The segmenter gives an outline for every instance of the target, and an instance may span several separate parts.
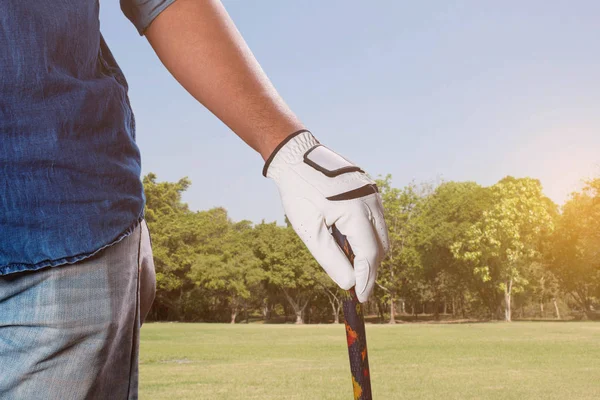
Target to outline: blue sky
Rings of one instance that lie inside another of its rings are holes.
[[[582,177],[600,176],[600,1],[560,2],[534,1],[483,2],[325,1],[223,1],[253,52],[286,101],[320,141],[361,166],[374,176],[392,173],[394,186],[401,187],[412,181],[471,180],[489,186],[506,175],[539,177],[548,196],[561,204],[570,192],[579,188]],[[283,212],[274,182],[261,177],[262,159],[197,102],[169,75],[149,46],[120,11],[117,0],[101,0],[101,27],[105,38],[129,81],[131,101],[136,115],[138,143],[142,151],[143,173],[155,172],[160,180],[174,181],[187,175],[193,182],[184,199],[194,211],[224,205],[234,220],[283,220]]]

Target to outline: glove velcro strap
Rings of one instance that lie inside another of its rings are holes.
[[[335,201],[351,200],[353,199],[365,197],[372,194],[379,192],[378,187],[374,184],[368,184],[361,187],[347,192],[332,196],[326,198],[328,199],[326,200]]]
[[[335,177],[342,174],[352,172],[363,172],[361,169],[344,158],[323,145],[318,144],[313,147],[304,154],[304,162],[324,174],[329,177]]]

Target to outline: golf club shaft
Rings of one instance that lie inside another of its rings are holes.
[[[343,302],[343,308],[349,356],[350,366],[352,377],[353,391],[355,400],[372,400],[370,374],[368,360],[366,336],[363,311],[363,308],[356,295],[354,287],[347,292],[347,297]],[[354,259],[354,255],[346,237],[333,224],[332,229],[332,233],[336,241],[353,266]]]

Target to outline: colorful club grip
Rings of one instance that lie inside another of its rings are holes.
[[[371,385],[367,349],[366,335],[362,305],[357,298],[354,287],[347,292],[348,296],[343,302],[343,307],[351,373],[352,377],[353,391],[355,400],[372,400]],[[354,255],[346,237],[333,224],[332,229],[332,234],[338,244],[353,265],[354,259]]]

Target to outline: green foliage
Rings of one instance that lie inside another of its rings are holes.
[[[282,227],[278,226],[274,223],[263,223],[255,226],[255,255],[259,259],[266,276],[266,284],[280,290],[295,312],[297,323],[304,323],[304,312],[311,298],[315,296],[317,282],[322,272],[320,267],[290,226]]]
[[[232,321],[233,323],[240,307],[248,306],[252,299],[252,295],[260,290],[265,274],[253,252],[253,233],[251,224],[246,220],[233,225],[230,221],[224,221],[224,226],[218,229],[219,235],[211,235],[210,245],[206,245],[197,256],[189,271],[188,276],[196,285],[205,289],[208,295],[225,299],[231,310]]]
[[[491,191],[472,182],[444,182],[436,188],[434,192],[420,204],[418,224],[419,228],[417,239],[424,279],[432,290],[433,300],[438,304],[444,299],[461,299],[468,290],[479,291],[485,291],[485,285],[473,281],[473,272],[468,262],[454,257],[451,250],[453,244],[463,239],[471,226],[480,220],[485,210],[489,208],[491,203]],[[439,312],[439,307],[435,307],[435,313]]]
[[[150,173],[143,178],[143,182],[146,199],[146,212],[145,219],[150,224],[155,222],[160,219],[164,219],[164,217],[176,215],[189,211],[187,205],[181,202],[181,194],[190,187],[191,182],[187,177],[180,179],[177,183],[163,182],[157,182],[156,174]]]
[[[383,199],[385,218],[389,233],[389,250],[379,269],[378,282],[383,300],[389,302],[391,307],[390,314],[390,322],[394,323],[394,305],[398,296],[402,295],[414,302],[420,300],[419,295],[422,291],[415,290],[422,272],[419,255],[416,245],[417,219],[418,206],[423,200],[426,188],[420,187],[413,183],[401,189],[393,188],[391,184],[391,175],[387,175],[384,179],[376,181]]]
[[[508,176],[491,188],[492,204],[490,209],[484,211],[481,219],[472,225],[465,233],[465,238],[453,244],[451,250],[457,259],[469,262],[473,265],[473,273],[483,281],[492,283],[505,295],[506,319],[511,320],[510,296],[514,292],[522,292],[529,283],[525,271],[532,263],[542,259],[542,242],[548,239],[554,228],[552,203],[543,195],[540,181],[528,178],[517,179]]]
[[[563,212],[559,219],[557,229],[553,238],[551,268],[559,280],[562,288],[573,297],[587,316],[592,317],[592,305],[600,299],[600,179],[588,181],[582,192],[573,193],[563,208]]]
[[[551,303],[557,315],[560,307],[573,306],[591,317],[600,297],[600,179],[589,181],[581,192],[573,194],[560,213],[557,206],[543,194],[539,181],[529,178],[505,178],[491,187],[483,187],[473,182],[444,182],[436,186],[411,184],[400,189],[393,188],[390,175],[377,181],[383,199],[391,248],[380,268],[377,285],[367,310],[393,322],[399,312],[432,314],[439,319],[444,311],[457,317],[476,317],[497,318],[504,300],[506,319],[510,319],[511,299],[522,318],[525,305],[535,305],[542,317],[544,303]],[[287,322],[290,315],[297,323],[338,320],[343,293],[321,269],[288,223],[284,226],[263,222],[255,225],[248,221],[233,222],[222,207],[194,213],[181,199],[191,182],[186,178],[173,182],[159,182],[153,173],[143,178],[147,200],[146,219],[150,228],[157,278],[157,294],[150,319],[165,320],[233,322],[260,318],[268,322]]]
[[[261,262],[263,268],[267,273],[268,282],[281,288],[301,290],[314,287],[316,272],[321,269],[291,227],[282,227],[272,223],[263,223],[255,227],[256,244],[255,253]]]
[[[187,218],[192,214],[185,203],[181,201],[182,193],[190,186],[190,181],[186,177],[175,183],[163,182],[157,182],[155,174],[149,173],[143,180],[146,198],[145,216],[151,235],[157,283],[157,296],[154,309],[155,314],[165,319],[175,319],[179,317],[179,309],[177,300],[186,285],[185,273],[192,260],[191,250],[193,243],[190,244]]]

